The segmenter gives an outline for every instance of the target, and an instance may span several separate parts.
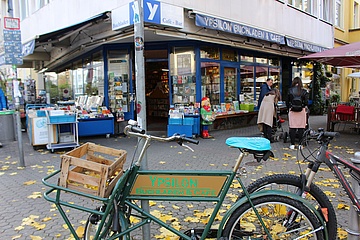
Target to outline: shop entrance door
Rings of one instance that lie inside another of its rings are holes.
[[[169,72],[168,67],[168,61],[159,60],[157,61],[153,59],[147,59],[145,65],[145,86],[147,109],[147,131],[166,131],[167,122],[169,107],[169,89],[168,76]]]

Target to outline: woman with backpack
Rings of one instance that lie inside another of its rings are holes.
[[[295,149],[295,144],[296,134],[298,134],[299,142],[300,142],[306,127],[307,121],[308,92],[303,87],[302,81],[300,77],[295,77],[292,82],[291,88],[289,89],[287,105],[289,112],[288,116],[289,118],[289,130],[290,140],[291,144],[289,148],[291,149]]]

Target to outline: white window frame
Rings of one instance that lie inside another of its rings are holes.
[[[356,1],[354,1],[353,18],[353,28],[355,29],[360,28],[360,3]]]
[[[334,21],[334,25],[340,28],[343,28],[344,26],[344,14],[343,9],[344,5],[343,4],[343,0],[336,0],[335,3],[335,10]]]

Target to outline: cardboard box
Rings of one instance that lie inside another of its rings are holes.
[[[87,143],[61,156],[61,173],[58,181],[58,185],[67,188],[81,192],[105,198],[109,196],[112,190],[123,173],[123,165],[126,160],[127,152],[124,150],[120,150],[102,146],[91,143]],[[112,160],[107,158],[114,158]]]
[[[62,143],[68,142],[72,142],[76,141],[74,139],[74,135],[71,133],[60,133],[59,138],[59,142]]]

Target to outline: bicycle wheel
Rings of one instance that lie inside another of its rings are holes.
[[[248,186],[247,189],[249,193],[266,189],[267,190],[283,190],[288,192],[297,193],[302,187],[302,181],[300,177],[295,175],[287,174],[274,174],[276,175],[267,176],[259,179]],[[333,206],[324,192],[318,187],[314,184],[311,183],[310,190],[305,198],[317,209],[323,214],[323,210],[327,210],[327,228],[329,239],[336,239],[337,235],[337,220],[336,213]],[[240,197],[244,196],[243,193]]]
[[[286,197],[273,195],[269,195],[265,196],[259,197],[252,201],[256,209],[260,215],[266,226],[272,236],[272,239],[281,239],[285,240],[290,239],[302,239],[315,240],[324,239],[324,235],[319,220],[305,205],[298,201]],[[239,239],[267,239],[266,235],[249,202],[247,202],[235,210],[235,211],[229,218],[224,228],[223,237],[230,240]],[[288,218],[290,211],[295,214],[290,214],[295,218]]]
[[[84,231],[84,240],[95,240],[95,236],[100,224],[101,219],[102,220],[100,215],[96,214],[90,214],[90,215],[86,223]],[[107,217],[103,227],[102,228],[101,237],[97,238],[99,239],[107,239],[113,235],[115,233],[111,231],[112,220],[113,218],[113,211],[111,211],[111,212]],[[105,209],[105,205],[97,209],[98,210],[103,212]],[[123,238],[118,238],[121,239]]]

